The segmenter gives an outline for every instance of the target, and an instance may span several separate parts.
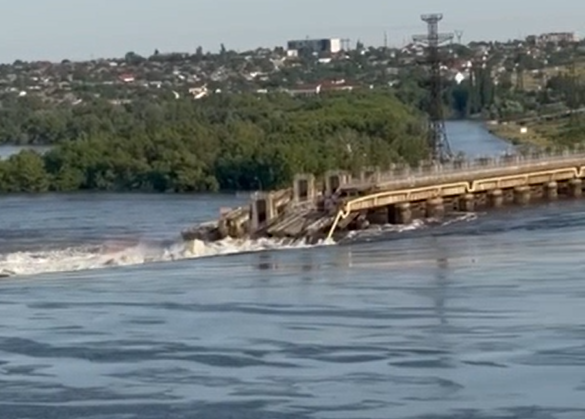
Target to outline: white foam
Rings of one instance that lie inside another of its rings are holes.
[[[369,228],[365,230],[361,230],[353,231],[349,232],[345,239],[364,239],[381,236],[388,233],[398,233],[420,229],[426,226],[425,222],[421,220],[415,220],[411,223],[406,225],[394,225],[390,224],[384,225],[373,225]]]
[[[289,249],[329,245],[335,242],[325,241],[312,245],[301,242],[268,239],[250,240],[241,240],[227,239],[222,241],[210,243],[199,241],[177,243],[166,248],[159,247],[142,243],[126,246],[108,244],[100,247],[92,247],[82,246],[51,250],[29,252],[25,251],[12,253],[0,256],[0,276],[15,276],[32,275],[44,273],[66,272],[97,269],[115,266],[128,266],[149,263],[237,254],[270,250]]]
[[[479,215],[476,213],[462,213],[461,215],[455,218],[448,220],[443,223],[443,225],[449,225],[454,223],[467,222],[471,222],[477,220]]]
[[[351,231],[345,238],[349,240],[363,240],[367,241],[388,235],[390,233],[400,233],[428,228],[434,226],[445,226],[456,223],[475,221],[479,216],[475,213],[462,213],[446,220],[431,218],[423,220],[419,219],[412,220],[412,223],[405,225],[394,225],[390,224],[384,225],[373,225],[369,228],[365,230]]]
[[[191,242],[178,242],[166,248],[146,243],[123,243],[119,242],[105,243],[101,246],[80,246],[53,250],[16,252],[0,256],[0,278],[4,276],[17,276],[99,269],[115,266],[128,266],[149,263],[209,257],[274,250],[296,249],[330,245],[336,244],[333,240],[320,242],[314,245],[307,244],[303,241],[267,239],[249,240],[226,239],[218,242],[205,242],[196,240]],[[414,220],[411,224],[403,226],[391,225],[373,227],[367,230],[348,233],[347,239],[369,239],[393,232],[397,233],[427,228],[429,221]],[[471,221],[477,218],[477,214],[463,214],[442,224]]]

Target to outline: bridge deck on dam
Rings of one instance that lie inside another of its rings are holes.
[[[396,168],[387,172],[379,173],[373,170],[368,171],[359,179],[350,179],[339,187],[339,192],[347,194],[368,192],[374,190],[403,189],[463,181],[471,182],[478,179],[490,177],[502,177],[510,175],[535,173],[535,172],[573,167],[578,168],[585,164],[585,153],[573,154],[565,152],[558,154],[545,154],[529,156],[515,155],[492,159],[488,158],[471,161],[456,162],[444,165],[422,165],[414,170],[406,166]]]
[[[555,198],[559,193],[577,197],[582,195],[582,178],[585,178],[585,151],[565,151],[551,154],[515,155],[506,155],[499,158],[483,158],[470,161],[457,161],[447,164],[421,163],[418,167],[396,166],[384,172],[374,168],[366,168],[357,175],[342,171],[330,171],[320,178],[310,174],[300,174],[295,177],[292,188],[278,191],[255,193],[249,206],[223,212],[211,235],[209,226],[204,229],[192,229],[183,236],[187,238],[210,237],[216,238],[231,237],[331,237],[337,229],[366,227],[369,222],[387,222],[406,223],[414,216],[425,216],[443,213],[444,201],[448,202],[448,207],[466,211],[491,202],[495,207],[512,198],[516,202],[528,202],[531,196]],[[485,196],[496,196],[490,202]],[[387,211],[377,214],[371,211]]]

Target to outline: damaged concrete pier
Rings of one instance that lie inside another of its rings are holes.
[[[185,240],[217,241],[226,238],[257,238],[264,237],[304,239],[310,242],[341,236],[352,230],[366,229],[372,225],[405,224],[421,218],[440,218],[451,212],[468,212],[511,205],[526,205],[565,198],[578,198],[582,196],[585,176],[585,152],[564,151],[557,153],[522,155],[505,155],[498,158],[482,158],[470,161],[462,160],[447,164],[421,163],[417,168],[399,164],[386,171],[368,168],[357,174],[340,171],[330,171],[320,178],[310,174],[297,174],[291,188],[277,191],[253,193],[249,205],[222,211],[217,221],[196,226],[181,233]]]

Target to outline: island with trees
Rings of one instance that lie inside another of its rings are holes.
[[[54,145],[49,152],[42,154],[31,151],[24,151],[0,163],[0,191],[12,192],[74,191],[78,190],[182,192],[232,190],[272,189],[289,183],[296,172],[322,173],[330,169],[356,169],[368,165],[387,167],[391,162],[405,161],[413,163],[426,157],[425,131],[420,112],[400,102],[391,92],[375,90],[348,94],[331,92],[327,95],[295,97],[285,94],[218,94],[196,101],[185,99],[136,100],[128,104],[114,105],[97,100],[75,106],[44,106],[42,102],[21,101],[0,112],[1,139],[17,139],[21,143]]]

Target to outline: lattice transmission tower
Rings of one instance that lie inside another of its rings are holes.
[[[429,67],[430,74],[429,87],[430,98],[428,104],[428,115],[429,119],[428,128],[428,143],[432,153],[432,159],[435,161],[447,161],[451,159],[452,155],[451,149],[448,140],[445,126],[442,95],[443,95],[443,86],[441,74],[441,66],[440,47],[443,43],[451,41],[454,36],[452,33],[439,33],[438,25],[444,16],[441,14],[425,14],[420,17],[428,25],[428,33],[425,35],[417,35],[413,36],[413,41],[427,45],[426,63]]]

